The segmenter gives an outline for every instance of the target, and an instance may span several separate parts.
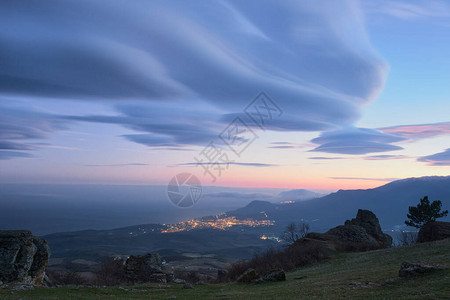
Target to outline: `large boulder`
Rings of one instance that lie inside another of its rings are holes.
[[[126,277],[129,281],[134,283],[151,282],[157,282],[162,283],[169,282],[173,281],[173,273],[171,270],[167,270],[162,263],[162,259],[158,253],[149,253],[145,255],[134,255],[129,257],[126,261],[124,266],[125,270]]]
[[[368,235],[372,237],[383,247],[387,247],[391,246],[392,242],[392,237],[382,232],[380,224],[378,219],[374,213],[368,210],[359,209],[356,218],[346,221],[344,225],[355,225],[364,228]]]
[[[392,238],[388,235],[383,233],[378,219],[375,214],[368,210],[363,210],[359,209],[356,218],[346,221],[344,225],[341,225],[331,229],[325,233],[310,233],[306,235],[306,239],[309,239],[332,243],[333,247],[328,246],[327,248],[348,251],[362,251],[390,247],[392,243]]]
[[[50,250],[46,241],[40,238],[33,236],[30,231],[22,230],[8,230],[6,231],[0,231],[0,281],[6,284],[23,285],[32,287],[41,285],[45,275],[45,267],[48,261],[50,254]]]
[[[352,248],[358,248],[358,245],[368,249],[372,249],[379,248],[379,245],[375,238],[368,234],[364,228],[356,225],[346,225],[341,225],[331,229],[326,233],[329,237],[330,236],[339,244],[337,248],[347,247],[348,246]],[[346,250],[352,250],[351,248]]]
[[[450,238],[450,222],[446,222],[437,221],[426,224],[419,230],[417,242],[421,243],[426,242],[428,242]]]

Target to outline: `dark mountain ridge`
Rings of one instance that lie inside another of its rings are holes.
[[[423,196],[428,196],[432,200],[442,200],[444,210],[450,208],[450,176],[434,176],[430,177],[411,178],[395,181],[374,189],[341,190],[320,198],[288,204],[274,204],[262,201],[253,202],[243,208],[228,213],[228,215],[234,215],[241,218],[249,217],[260,218],[262,209],[270,220],[275,220],[279,227],[293,221],[299,222],[303,221],[310,223],[312,230],[321,232],[335,226],[352,217],[357,209],[367,209],[373,211],[378,217],[383,228],[389,230],[403,225],[409,206],[415,206]]]
[[[152,224],[125,227],[109,230],[93,230],[51,234],[43,237],[49,242],[54,257],[92,258],[103,255],[122,254],[139,254],[155,251],[163,253],[193,252],[202,253],[213,253],[236,259],[250,256],[255,251],[259,251],[272,245],[279,245],[275,239],[262,239],[262,236],[269,237],[279,237],[288,223],[293,222],[308,222],[311,226],[311,231],[324,232],[354,217],[358,209],[366,209],[375,213],[379,220],[383,230],[387,233],[397,228],[403,227],[408,210],[408,206],[415,206],[423,196],[429,196],[431,200],[441,200],[443,204],[443,209],[450,209],[450,177],[426,177],[422,178],[411,178],[390,183],[380,187],[366,190],[342,190],[317,199],[286,204],[277,204],[265,201],[254,201],[242,208],[227,213],[222,217],[235,217],[240,220],[248,219],[261,220],[270,220],[275,224],[270,226],[260,226],[242,225],[229,227],[224,230],[214,229],[196,229],[170,233],[161,232],[168,225]],[[215,217],[204,217],[197,220],[210,220]],[[440,220],[446,221],[450,219],[447,217]]]

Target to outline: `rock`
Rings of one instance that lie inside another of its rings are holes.
[[[300,240],[307,240],[307,239],[319,241],[328,249],[333,250],[356,251],[361,251],[385,248],[391,246],[392,242],[392,238],[388,235],[383,233],[377,217],[370,210],[363,210],[359,209],[355,219],[345,221],[345,224],[331,229],[325,233],[308,233],[305,238]]]
[[[238,277],[236,281],[238,282],[245,283],[249,283],[254,279],[258,278],[256,271],[257,270],[253,270],[255,269],[250,268]]]
[[[50,254],[50,250],[46,241],[40,238],[33,236],[30,231],[22,230],[10,230],[6,231],[0,231],[0,280],[6,283],[12,283],[18,289],[27,289],[41,285],[45,274],[45,267],[48,261]]]
[[[334,228],[328,231],[326,235],[330,235],[334,237],[338,240],[342,242],[357,243],[361,244],[364,243],[370,247],[377,248],[379,245],[375,238],[369,235],[363,227],[355,225],[349,224],[341,225]]]
[[[385,284],[392,284],[401,279],[402,278],[396,277],[394,278],[392,278],[386,279]]]
[[[173,282],[174,280],[174,276],[173,272],[169,271],[171,272],[167,272],[165,273],[166,277],[166,282],[169,283]]]
[[[125,263],[125,273],[128,280],[134,283],[153,282],[166,282],[167,280],[166,274],[163,272],[162,265],[162,261],[160,256],[156,253],[149,253],[145,255],[133,255],[128,258]]]
[[[419,243],[428,242],[450,238],[450,222],[446,222],[436,221],[424,225],[420,230],[418,234],[418,237],[417,242]]]
[[[193,285],[189,283],[185,283],[183,286],[183,289],[192,289],[195,287]]]
[[[349,224],[359,226],[365,229],[365,231],[379,243],[382,248],[390,247],[392,243],[392,237],[382,232],[380,224],[378,219],[374,213],[368,210],[359,209],[355,219],[345,221],[345,225]]]
[[[167,283],[167,274],[160,272],[156,272],[152,274],[151,274],[149,278],[150,283],[151,282],[158,283]]]
[[[14,284],[9,288],[13,291],[23,291],[30,290],[34,289],[34,285],[30,284]]]
[[[176,284],[184,284],[187,282],[185,280],[181,279],[177,279],[179,278],[175,279],[172,281]]]
[[[347,286],[351,288],[368,288],[378,286],[379,284],[372,282],[363,282],[353,281],[355,282],[350,282]]]
[[[258,284],[264,283],[264,280],[262,278],[258,277],[258,278],[252,280],[251,283]]]
[[[45,274],[42,282],[42,286],[47,287],[54,287],[55,285],[52,281],[47,275],[48,274]]]
[[[227,270],[219,269],[217,272],[217,281],[221,282],[226,281],[226,280],[228,276],[228,272]]]
[[[437,269],[440,269],[440,267],[436,265],[428,264],[420,262],[403,262],[399,271],[399,277],[406,277],[406,278],[425,274]]]
[[[286,281],[286,275],[284,271],[280,269],[275,269],[277,270],[273,270],[268,273],[264,275],[262,279],[265,281],[274,281],[272,282],[279,281]]]

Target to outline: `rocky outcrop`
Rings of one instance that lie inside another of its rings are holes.
[[[419,230],[417,242],[419,243],[428,242],[445,239],[450,238],[450,222],[446,222],[437,221],[426,224]]]
[[[133,283],[153,282],[164,283],[173,281],[173,272],[167,269],[163,266],[161,258],[159,254],[155,253],[149,253],[145,255],[139,255],[131,256],[126,260],[124,268],[125,268],[125,275],[128,280]]]
[[[365,229],[366,233],[371,237],[375,239],[378,244],[383,248],[391,246],[392,242],[392,237],[382,232],[380,224],[378,219],[374,213],[368,210],[359,209],[356,218],[346,221],[344,225],[352,225],[359,226]]]
[[[388,235],[383,233],[378,219],[375,214],[368,210],[359,209],[356,218],[346,221],[344,225],[341,225],[331,229],[325,233],[309,233],[305,238],[324,242],[328,242],[327,248],[332,249],[348,251],[359,251],[377,249],[390,247],[392,243],[392,238]]]
[[[0,231],[0,280],[5,284],[12,284],[16,286],[21,285],[31,287],[41,285],[45,275],[45,267],[48,261],[50,254],[50,250],[46,241],[40,238],[33,236],[30,231],[20,230],[9,230],[7,231]]]

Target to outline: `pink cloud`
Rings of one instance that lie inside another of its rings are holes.
[[[408,125],[404,125],[382,128],[378,129],[383,132],[411,139],[419,139],[428,138],[440,135],[446,134],[450,134],[450,122],[445,122],[441,123],[428,124]]]

